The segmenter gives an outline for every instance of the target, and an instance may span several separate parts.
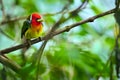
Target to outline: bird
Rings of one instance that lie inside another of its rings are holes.
[[[22,54],[23,64],[22,64],[23,66],[26,62],[26,58],[25,53],[31,45],[31,44],[30,40],[36,38],[42,39],[41,38],[41,37],[43,29],[43,22],[42,24],[43,20],[42,17],[39,13],[35,12],[33,13],[27,17],[27,18],[23,23],[23,25],[21,31],[21,38],[23,43],[27,43],[27,46],[26,47],[22,49],[22,53],[21,56]]]
[[[23,38],[28,39],[30,40],[31,39],[40,37],[42,33],[43,29],[43,22],[42,24],[43,20],[40,14],[35,12],[33,13],[32,14],[28,16],[28,18],[24,21],[21,33],[21,38],[25,37]]]

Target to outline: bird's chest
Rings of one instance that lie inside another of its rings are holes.
[[[36,35],[40,33],[41,31],[41,29],[39,28],[35,29],[29,29],[31,30],[31,34],[32,32],[35,36],[36,33]]]
[[[26,31],[25,36],[30,39],[32,38],[36,38],[40,37],[42,30],[42,28],[40,26],[39,28],[33,28],[35,29],[31,28],[30,28]]]

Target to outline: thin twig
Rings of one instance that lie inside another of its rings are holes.
[[[71,11],[68,13],[75,13],[76,11],[76,13],[80,11],[80,10],[85,8],[89,0],[84,0],[82,4],[78,6],[78,8]]]
[[[10,39],[12,40],[14,39],[7,34],[1,29],[0,28],[0,33],[1,33]]]
[[[40,63],[43,52],[46,45],[48,41],[49,40],[45,40],[38,51],[39,53],[37,59],[37,69],[36,76],[36,80],[40,79],[39,78],[39,73],[40,69],[39,71],[40,67],[39,69],[40,65]]]
[[[1,7],[3,20],[4,20],[6,16],[5,13],[5,9],[3,4],[3,0],[0,0]]]
[[[64,22],[68,20],[73,17],[77,16],[78,12],[79,12],[85,8],[89,0],[84,0],[82,4],[81,4],[75,9],[64,13],[68,13],[70,15],[68,17],[63,19],[63,23]]]
[[[65,5],[62,10],[59,11],[55,13],[51,13],[41,14],[44,16],[53,16],[64,12],[64,10],[66,10],[69,4],[69,3]]]
[[[14,22],[20,20],[28,18],[25,16],[24,17],[14,18],[16,19],[5,20],[1,22],[0,21],[0,25],[2,25],[7,23]]]

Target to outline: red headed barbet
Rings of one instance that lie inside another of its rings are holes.
[[[28,17],[25,21],[24,21],[21,34],[21,38],[25,37],[25,39],[31,39],[40,37],[42,32],[43,26],[42,21],[43,21],[40,14],[38,13],[33,13],[29,16]]]

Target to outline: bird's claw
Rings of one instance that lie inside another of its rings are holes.
[[[39,37],[40,42],[42,39],[42,37]]]

